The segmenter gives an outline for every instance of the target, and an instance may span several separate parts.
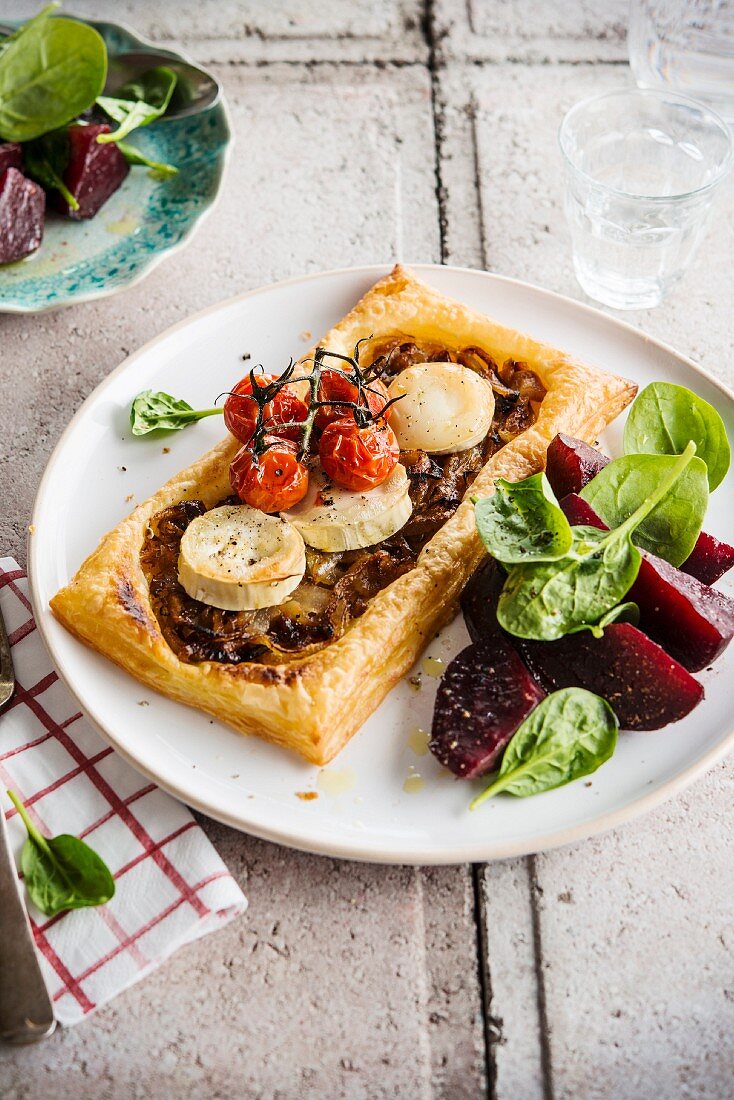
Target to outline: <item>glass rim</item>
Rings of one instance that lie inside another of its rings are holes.
[[[596,187],[618,197],[642,203],[662,203],[682,200],[703,194],[717,187],[730,171],[734,162],[734,141],[729,126],[719,114],[705,104],[687,95],[661,89],[641,89],[634,86],[591,95],[574,104],[564,115],[558,130],[558,144],[567,167]],[[621,189],[602,182],[573,162],[564,144],[564,134],[570,120],[583,109],[594,103],[624,95],[659,100],[669,99],[688,106],[692,106],[715,122],[727,141],[727,153],[720,168],[715,177],[699,187],[667,195],[642,195]]]

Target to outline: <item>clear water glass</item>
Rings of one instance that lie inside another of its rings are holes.
[[[593,299],[621,310],[656,306],[684,273],[702,240],[714,197],[732,164],[732,138],[724,121],[704,105],[676,93],[630,89],[594,96],[575,105],[564,118],[559,135],[566,171],[565,209],[572,239],[574,269],[581,287]]]
[[[630,65],[638,85],[642,87],[665,87],[691,96],[711,106],[730,123],[734,123],[734,0],[631,0],[628,39]]]

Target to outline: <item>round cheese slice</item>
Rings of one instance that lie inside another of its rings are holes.
[[[389,398],[401,397],[392,407],[390,423],[397,437],[401,450],[423,450],[432,454],[449,454],[469,449],[482,441],[490,430],[494,411],[494,395],[490,384],[476,372],[455,363],[430,362],[409,367],[394,378],[389,388]]]
[[[302,501],[281,515],[297,529],[305,542],[316,549],[333,552],[356,549],[376,544],[392,536],[406,523],[412,512],[407,473],[402,464],[398,463],[386,481],[370,490],[361,492],[343,488],[329,481],[321,468],[317,467],[310,475],[308,492]]]
[[[253,610],[283,603],[300,582],[305,572],[305,548],[303,540],[294,527],[279,518],[244,504],[216,507],[190,522],[181,540],[178,568],[179,581],[189,597],[225,610]]]

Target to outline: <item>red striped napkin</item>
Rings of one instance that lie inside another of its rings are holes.
[[[35,625],[25,575],[11,558],[0,559],[0,605],[10,639],[17,680],[16,694],[0,716],[0,796],[17,860],[27,834],[4,792],[10,787],[19,795],[38,828],[47,835],[70,833],[82,837],[102,856],[116,879],[116,896],[106,906],[72,911],[48,919],[27,900],[36,943],[58,1020],[66,1026],[77,1022],[149,973],[178,948],[226,924],[246,909],[247,901],[206,836],[186,808],[139,775],[110,748],[91,727],[53,669]]]

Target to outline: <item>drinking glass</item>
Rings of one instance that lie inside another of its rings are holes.
[[[631,0],[628,39],[629,61],[639,87],[666,87],[703,101],[721,114],[729,124],[734,124],[734,0]]]
[[[571,232],[575,273],[584,291],[595,300],[621,310],[657,306],[670,287],[682,277],[702,239],[714,195],[732,165],[732,137],[720,116],[693,99],[670,92],[629,89],[593,96],[575,105],[564,118],[558,135],[566,170],[565,210]]]

